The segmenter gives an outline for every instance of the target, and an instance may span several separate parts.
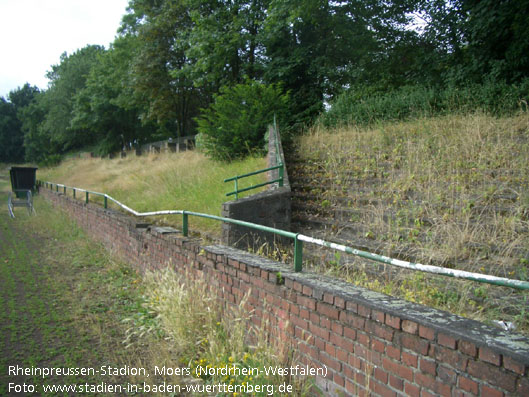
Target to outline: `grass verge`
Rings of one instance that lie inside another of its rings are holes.
[[[16,212],[17,219],[12,220],[4,212],[0,218],[0,304],[3,309],[0,313],[0,338],[3,342],[0,357],[0,395],[12,394],[15,389],[9,387],[15,385],[33,385],[39,395],[73,394],[71,390],[44,390],[44,386],[81,385],[91,385],[84,389],[90,395],[98,394],[94,386],[103,383],[121,385],[157,381],[153,378],[146,379],[136,376],[121,376],[97,374],[83,375],[74,370],[67,376],[14,375],[8,372],[8,366],[48,368],[99,368],[104,367],[121,368],[126,366],[151,368],[159,359],[159,353],[168,350],[163,339],[142,339],[143,346],[125,347],[126,327],[122,320],[134,314],[144,312],[143,284],[137,274],[126,265],[113,260],[101,247],[91,241],[78,229],[41,200],[36,199],[37,216],[30,216],[20,208]],[[6,195],[0,194],[2,202]]]
[[[60,212],[55,210],[40,198],[35,197],[37,216],[29,216],[23,209],[16,209],[16,219],[10,219],[5,211],[0,217],[0,305],[4,308],[0,313],[0,395],[12,394],[16,385],[31,385],[39,395],[77,394],[71,390],[47,389],[43,387],[76,385],[78,391],[90,395],[108,394],[98,389],[103,384],[122,388],[120,394],[142,394],[149,388],[152,395],[205,395],[199,388],[220,383],[233,386],[262,385],[264,390],[252,395],[267,395],[270,386],[278,396],[278,386],[288,382],[298,395],[304,395],[310,385],[310,381],[277,375],[196,376],[192,369],[197,366],[218,368],[231,365],[248,368],[286,367],[291,363],[292,356],[268,343],[264,331],[254,327],[248,332],[249,314],[244,311],[244,302],[238,307],[223,309],[203,281],[181,280],[170,272],[149,275],[144,279],[127,265],[115,260],[99,245],[94,243]],[[145,368],[145,374],[88,374],[72,373],[67,376],[13,375],[7,368],[17,365],[26,368],[109,368]],[[176,374],[161,369],[190,368],[189,373]],[[171,391],[162,388],[163,384],[179,385]],[[222,393],[215,394],[234,396],[241,393]],[[0,199],[5,199],[5,190],[0,195]],[[124,391],[130,385],[132,393]]]

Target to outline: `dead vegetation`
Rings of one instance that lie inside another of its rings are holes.
[[[227,163],[215,162],[196,150],[176,154],[172,153],[151,154],[139,157],[131,156],[122,159],[72,158],[64,161],[57,167],[38,169],[38,179],[108,194],[128,206],[138,211],[153,211],[174,209],[192,211],[220,215],[222,203],[231,199],[224,194],[233,190],[233,183],[223,183],[224,179],[266,167],[266,159],[261,157],[249,157],[243,160]],[[202,218],[192,219],[191,229],[201,231],[216,237],[220,236],[220,223]],[[180,228],[182,223],[180,217],[168,216],[150,219],[151,222],[158,222]],[[239,183],[241,188],[262,182],[263,174],[245,179]],[[89,200],[94,201],[103,200],[94,196]],[[252,194],[255,190],[241,195]]]
[[[294,181],[294,202],[298,215],[312,223],[313,233],[337,241],[418,262],[523,280],[529,280],[529,114],[522,113],[514,117],[497,119],[483,114],[418,119],[414,121],[382,124],[370,128],[314,129],[301,140],[290,171]],[[346,276],[371,287],[450,310],[483,320],[508,319],[517,323],[519,329],[529,329],[528,315],[529,295],[503,288],[443,279],[380,268],[373,272],[358,261],[338,255],[330,260],[326,253],[325,262],[341,266],[338,273],[344,274],[343,264],[357,263],[346,271]],[[366,272],[385,275],[377,278],[368,277]],[[419,285],[423,292],[411,287]]]

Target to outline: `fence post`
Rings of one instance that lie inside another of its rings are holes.
[[[73,188],[73,197],[75,200],[76,196],[76,190],[77,189]]]
[[[183,210],[183,221],[182,230],[183,236],[187,237],[188,235],[188,215],[185,210],[184,212]]]
[[[236,178],[234,182],[235,182],[235,199],[238,200],[238,175],[234,178]]]
[[[85,193],[85,203],[88,204],[89,202],[89,193],[87,190]]]
[[[105,194],[104,199],[104,207],[106,210],[108,205],[107,204],[107,197]]]
[[[294,268],[295,272],[301,272],[302,270],[302,258],[303,242],[300,240],[298,238],[299,233],[295,235],[294,242]]]

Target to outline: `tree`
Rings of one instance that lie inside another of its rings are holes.
[[[465,1],[459,0],[461,9],[467,14],[464,27],[465,37],[468,41],[468,71],[474,80],[480,80],[480,76],[486,76],[494,80],[504,80],[509,83],[519,82],[529,76],[529,25],[526,18],[529,13],[529,0],[471,0]]]
[[[60,149],[57,145],[57,143],[52,141],[50,134],[43,127],[43,126],[49,106],[47,103],[47,91],[36,93],[34,100],[20,111],[19,116],[22,122],[22,130],[24,133],[24,138],[25,160],[29,162],[44,163],[48,162],[53,163],[57,158],[57,154],[60,153]]]
[[[22,87],[10,92],[8,96],[9,101],[0,97],[0,162],[12,162],[19,163],[24,160],[24,148],[23,144],[24,138],[20,116],[22,111],[26,107],[32,102],[39,91],[37,87],[32,87],[27,83]]]
[[[190,46],[188,35],[193,23],[186,5],[184,1],[170,1],[164,0],[156,2],[141,0],[134,0],[130,5],[132,12],[124,21],[120,32],[135,37],[137,45],[131,61],[132,84],[136,101],[143,105],[140,116],[143,123],[155,123],[158,127],[160,137],[181,136],[193,134],[195,129],[193,118],[198,115],[199,108],[207,104],[204,93],[204,88],[197,88],[189,75],[188,68],[190,61],[186,53]]]
[[[191,76],[197,85],[212,84],[214,89],[227,85],[241,83],[246,79],[258,79],[262,74],[264,48],[261,35],[267,11],[269,0],[220,0],[216,1],[208,0],[187,0],[186,2],[193,24],[192,28],[189,33],[190,46],[186,53],[193,62],[190,65]]]
[[[526,16],[529,11],[529,0],[420,0],[413,2],[415,14],[423,20],[424,26],[419,37],[419,46],[424,49],[423,54],[416,54],[417,64],[416,72],[422,70],[420,81],[440,85],[448,84],[464,85],[470,82],[475,83],[504,81],[510,84],[522,81],[529,73],[529,26],[526,22]]]
[[[143,119],[155,121],[169,131],[177,130],[180,135],[187,135],[195,130],[194,118],[199,115],[200,108],[207,106],[222,86],[228,86],[243,82],[247,78],[258,80],[262,75],[264,50],[261,37],[262,25],[266,15],[267,0],[248,0],[226,1],[198,0],[161,1],[134,0],[130,5],[132,13],[125,18],[122,31],[140,37],[138,51],[133,61],[134,86],[137,96],[150,104]]]
[[[231,87],[223,87],[210,106],[202,112],[201,116],[197,119],[198,127],[207,154],[216,159],[227,161],[245,156],[249,154],[262,151],[264,147],[264,138],[267,125],[271,123],[276,114],[280,122],[285,120],[288,107],[288,95],[282,93],[280,86],[276,85],[267,85],[248,81],[243,84],[238,84]]]
[[[45,117],[41,126],[42,132],[48,134],[51,140],[57,147],[60,153],[82,147],[93,142],[90,130],[73,128],[71,123],[73,118],[73,109],[76,95],[84,88],[89,72],[98,59],[98,55],[104,52],[104,47],[90,45],[70,55],[63,53],[59,64],[52,66],[52,70],[48,72],[47,76],[50,81],[49,88],[46,92],[41,104],[45,109]]]
[[[17,118],[15,105],[7,101],[2,97],[0,97],[0,162],[20,162],[23,158],[23,150],[22,141],[23,137],[20,130],[20,124]]]
[[[99,54],[97,61],[93,64],[87,77],[85,85],[75,96],[71,124],[72,129],[80,131],[89,131],[90,141],[97,144],[97,151],[103,155],[120,150],[135,143],[139,143],[145,140],[157,130],[152,123],[141,124],[140,117],[143,109],[140,103],[135,98],[131,78],[131,64],[137,39],[135,36],[128,35],[116,39],[109,50]]]
[[[323,101],[332,99],[347,86],[365,83],[370,77],[372,68],[390,55],[390,50],[403,34],[408,18],[405,11],[409,8],[406,3],[374,0],[362,1],[290,0],[275,0],[270,3],[270,8],[265,25],[265,41],[267,60],[265,78],[266,82],[282,82],[285,88],[291,92],[293,121],[298,124],[310,123],[323,109]]]

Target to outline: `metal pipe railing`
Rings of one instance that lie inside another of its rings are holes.
[[[255,171],[241,175],[237,175],[226,179],[224,179],[224,183],[234,181],[235,184],[234,191],[227,193],[226,192],[226,196],[235,195],[235,198],[238,199],[238,194],[247,191],[251,190],[271,184],[278,182],[282,187],[283,179],[283,163],[275,166]],[[280,178],[262,183],[241,189],[238,188],[238,180],[251,176],[256,175],[270,171],[275,169],[279,169]]]
[[[469,280],[478,282],[524,290],[529,290],[529,282],[476,273],[405,261],[376,254],[304,235],[249,222],[207,214],[190,211],[180,210],[168,210],[148,212],[137,212],[108,195],[103,193],[89,191],[84,189],[70,187],[60,184],[39,181],[39,185],[45,184],[46,187],[53,191],[54,184],[57,192],[59,186],[63,187],[64,193],[68,187],[73,190],[75,196],[75,191],[84,191],[88,201],[88,193],[105,197],[105,204],[108,199],[126,211],[138,217],[177,214],[182,214],[182,232],[184,236],[188,236],[189,215],[199,217],[230,223],[265,232],[276,234],[285,237],[294,239],[294,270],[299,273],[302,269],[303,242],[309,243],[341,251],[370,260],[395,266],[412,270]]]
[[[276,165],[268,168],[228,178],[224,180],[224,183],[234,181],[234,191],[225,194],[228,196],[235,195],[235,199],[238,200],[238,194],[244,192],[271,184],[278,183],[278,187],[283,187],[284,181],[284,168],[285,170],[284,161],[281,155],[279,144],[279,140],[277,134],[277,128],[276,119],[274,115],[274,121],[273,128],[276,135],[275,140],[275,149]],[[277,169],[278,169],[278,178],[273,180],[241,189],[238,188],[238,181],[243,178],[271,171]]]
[[[451,277],[464,279],[491,284],[529,290],[529,282],[482,274],[464,271],[436,266],[410,262],[368,252],[343,245],[329,242],[302,235],[300,235],[299,240],[334,249],[367,259],[403,268]]]
[[[266,172],[283,167],[281,166],[283,165],[278,165],[267,168],[259,170],[236,176],[224,179],[224,182],[227,182],[255,175],[265,172]]]

